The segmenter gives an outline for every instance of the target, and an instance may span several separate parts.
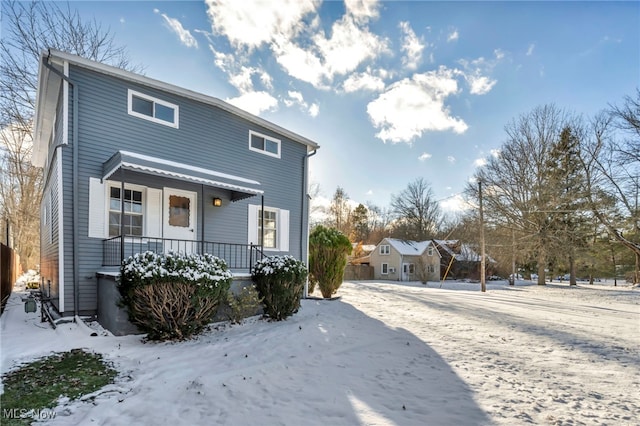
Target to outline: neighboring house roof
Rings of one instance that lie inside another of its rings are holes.
[[[448,253],[449,255],[454,256],[457,261],[480,262],[482,257],[477,253],[467,244],[461,243],[460,240],[432,240],[436,245],[444,251]],[[496,262],[487,255],[486,259],[491,262]]]
[[[368,253],[369,253],[375,250],[376,246],[377,245],[369,244],[367,245],[363,245],[362,248],[363,252]]]
[[[167,83],[118,68],[57,50],[50,49],[49,51],[42,51],[40,61],[46,61],[62,73],[65,63],[81,67],[103,74],[171,93],[220,108],[242,118],[275,132],[301,144],[306,145],[308,150],[315,150],[320,146],[311,140],[214,97],[199,93]],[[40,67],[36,104],[36,109],[34,145],[32,163],[39,166],[43,166],[47,158],[48,140],[43,135],[47,135],[52,127],[59,90],[58,84],[61,80],[60,76],[46,67]]]
[[[424,252],[431,242],[430,240],[420,241],[403,240],[391,238],[386,238],[382,241],[387,241],[397,251],[402,255],[420,255]]]

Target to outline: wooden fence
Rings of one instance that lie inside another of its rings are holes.
[[[0,312],[3,312],[6,303],[12,291],[13,286],[17,279],[20,273],[20,264],[19,257],[14,250],[7,246],[0,243],[0,294],[1,308]]]
[[[372,280],[374,275],[374,267],[367,265],[346,265],[345,270],[343,277],[344,280]]]

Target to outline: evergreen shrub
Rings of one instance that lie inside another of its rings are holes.
[[[164,340],[185,339],[203,330],[212,320],[221,302],[226,300],[232,277],[225,261],[211,254],[183,254],[177,253],[159,254],[148,251],[130,257],[123,261],[118,286],[123,305],[128,309],[129,318],[141,331],[146,332],[149,340]]]
[[[289,255],[283,256],[270,256],[258,261],[252,271],[252,279],[263,301],[266,315],[272,319],[278,321],[285,319],[298,311],[307,275],[307,268],[302,262]]]
[[[348,255],[352,249],[351,243],[347,237],[339,231],[333,228],[329,228],[319,225],[311,233],[309,237],[309,266],[310,282],[318,285],[324,298],[329,298],[336,293],[342,283]]]

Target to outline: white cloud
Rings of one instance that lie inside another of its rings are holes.
[[[319,113],[319,106],[316,102],[310,105],[305,101],[303,96],[301,92],[295,91],[287,91],[288,98],[283,101],[287,107],[298,105],[312,117],[316,117]]]
[[[238,56],[246,56],[256,49],[264,45],[270,49],[279,65],[291,76],[321,89],[328,89],[336,76],[345,75],[354,71],[364,62],[374,58],[383,52],[388,52],[388,41],[370,32],[367,26],[370,20],[378,17],[379,3],[366,0],[348,0],[345,5],[346,13],[331,26],[330,38],[326,36],[320,25],[320,19],[317,13],[320,2],[316,0],[287,0],[275,2],[244,2],[228,0],[205,0],[209,18],[214,34],[226,37],[232,46],[236,48]]]
[[[463,211],[468,210],[474,207],[465,200],[462,195],[457,194],[439,202],[440,206],[443,210],[451,212],[459,212]]]
[[[308,112],[311,117],[316,117],[319,113],[319,105],[316,103],[314,103],[309,106]]]
[[[311,0],[282,0],[275,2],[256,2],[229,0],[205,0],[208,16],[215,34],[225,35],[234,47],[245,47],[251,50],[265,44],[270,44],[276,37],[292,38],[305,27],[304,17],[308,14],[316,11],[318,2]]]
[[[209,44],[209,50],[213,53],[214,57],[214,64],[221,70],[225,72],[229,72],[233,68],[235,67],[236,61],[235,56],[231,53],[227,54],[218,51],[214,48],[212,44]]]
[[[456,162],[456,158],[452,156],[447,156],[447,161],[453,164]]]
[[[458,31],[454,29],[449,35],[447,38],[447,41],[450,42],[455,41],[459,39],[459,35]]]
[[[424,161],[431,158],[432,156],[432,154],[425,152],[424,152],[417,158],[421,161]]]
[[[317,88],[328,88],[323,83],[323,66],[319,58],[313,52],[305,50],[293,43],[284,41],[272,46],[277,61],[285,70],[289,75],[302,81],[309,83]]]
[[[419,137],[426,131],[442,131],[451,130],[457,133],[464,133],[468,127],[462,119],[452,117],[449,110],[444,104],[445,99],[449,96],[458,92],[457,82],[454,77],[454,71],[441,67],[440,69],[421,74],[416,74],[410,79],[406,78],[389,86],[386,91],[368,104],[367,111],[373,126],[381,130],[375,135],[384,141],[399,142],[411,142],[414,138]]]
[[[416,70],[422,58],[422,51],[424,50],[425,46],[422,39],[418,38],[408,22],[404,21],[399,24],[403,34],[402,46],[401,50],[406,53],[402,60],[403,65],[409,69]]]
[[[324,60],[324,74],[330,82],[336,75],[343,75],[353,71],[366,60],[371,59],[388,50],[387,41],[370,32],[366,27],[360,26],[351,16],[347,14],[333,24],[330,38],[325,38],[323,34],[318,34],[312,38]]]
[[[252,76],[256,71],[256,69],[251,67],[241,66],[239,72],[229,77],[229,83],[236,87],[240,93],[244,93],[248,92],[253,91],[253,85]]]
[[[467,75],[466,77],[468,82],[470,86],[470,93],[477,95],[483,95],[487,93],[494,87],[498,80],[493,80],[486,76],[476,75]]]
[[[368,196],[373,195],[374,193],[374,191],[370,189],[366,192],[367,197]]]
[[[469,85],[470,93],[476,95],[483,95],[491,91],[497,82],[497,80],[486,75],[491,73],[495,67],[505,56],[505,52],[499,49],[495,49],[494,52],[495,59],[486,59],[482,57],[469,61],[465,59],[462,59],[458,61],[464,68],[464,72],[461,72]]]
[[[379,14],[378,7],[379,9],[379,4],[377,0],[345,0],[345,6],[347,13],[351,15],[354,19],[356,21],[360,23],[364,23],[370,20],[378,18]]]
[[[254,91],[243,93],[237,97],[225,100],[234,105],[255,115],[259,115],[262,111],[276,110],[278,103],[277,99],[272,96],[268,93],[264,91]]]
[[[170,29],[177,34],[179,38],[181,43],[187,47],[193,47],[197,48],[198,44],[196,40],[189,31],[182,26],[181,22],[174,18],[169,17],[166,13],[161,13],[161,15]],[[154,9],[154,13],[159,13],[159,9]]]
[[[499,158],[501,154],[501,150],[499,149],[491,149],[489,154],[495,158]]]
[[[376,92],[384,90],[385,84],[382,78],[373,75],[369,72],[363,72],[361,73],[356,73],[352,74],[343,82],[342,86],[344,91],[349,93],[361,90],[376,91]]]
[[[304,99],[302,94],[300,92],[294,91],[289,91],[288,93],[289,97],[293,99],[299,103],[304,103]]]
[[[475,160],[474,161],[474,166],[477,167],[481,167],[487,164],[487,162],[486,158],[479,158]]]
[[[531,43],[528,48],[526,54],[527,56],[531,56],[533,53],[535,46],[535,44],[533,43]]]

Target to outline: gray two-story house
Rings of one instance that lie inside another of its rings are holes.
[[[41,55],[36,110],[33,164],[44,168],[45,183],[41,206],[41,273],[43,291],[60,315],[96,315],[100,309],[99,285],[116,285],[100,282],[102,276],[116,275],[122,259],[132,254],[149,250],[155,251],[208,252],[225,259],[234,273],[246,273],[257,259],[263,255],[286,254],[307,261],[308,213],[307,180],[309,159],[319,147],[315,142],[218,99],[63,52],[50,50]]]

